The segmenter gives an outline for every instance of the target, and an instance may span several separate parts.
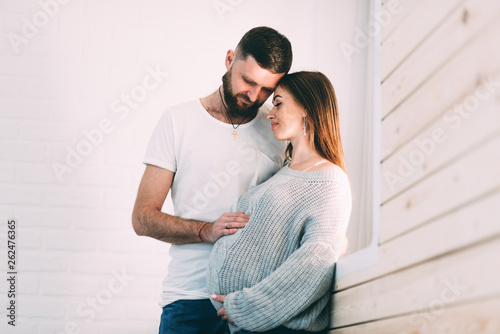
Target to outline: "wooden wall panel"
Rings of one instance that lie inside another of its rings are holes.
[[[401,2],[401,15],[405,15],[404,19],[381,45],[381,78],[383,82],[387,77],[425,38],[446,18],[449,13],[465,0],[442,0],[438,1],[432,0],[421,0],[417,2],[411,1]],[[399,15],[394,15],[396,23]],[[407,32],[411,32],[411,37],[410,39]],[[383,29],[389,33],[390,29]],[[405,13],[410,10],[408,14]]]
[[[500,286],[497,281],[500,274],[500,143],[500,45],[497,40],[500,29],[500,2],[495,0],[445,0],[437,2],[428,0],[401,0],[402,10],[382,32],[382,122],[381,201],[380,234],[377,264],[337,280],[332,299],[332,334],[500,334]],[[402,182],[388,183],[386,176],[391,173],[404,178]],[[408,161],[411,172],[400,169],[404,160]]]
[[[391,15],[390,20],[387,24],[383,25],[381,36],[382,42],[386,40],[399,26],[408,16],[413,10],[416,5],[418,5],[421,0],[390,0],[386,1],[383,1],[382,10],[385,10],[392,14],[393,8],[396,8],[400,11],[395,15]]]
[[[417,88],[451,57],[462,49],[465,44],[483,30],[493,19],[497,17],[500,9],[500,1],[494,0],[468,0],[452,12],[433,34],[428,38],[412,53],[408,56],[404,63],[385,80],[382,85],[382,117],[386,117],[391,112],[400,104]],[[408,38],[412,38],[413,31],[408,31]]]
[[[425,84],[420,87],[406,100],[388,116],[382,121],[382,142],[381,153],[383,162],[400,147],[409,141],[434,120],[446,112],[467,95],[480,83],[481,78],[495,72],[500,69],[499,58],[500,60],[500,43],[492,43],[498,36],[500,29],[500,20],[495,20],[483,33],[466,46],[432,76]]]
[[[467,248],[435,259],[405,270],[395,272],[376,280],[334,294],[332,319],[334,328],[412,313],[433,306],[436,299],[441,300],[445,305],[450,306],[456,303],[472,302],[474,299],[485,298],[492,295],[500,295],[500,285],[498,279],[499,264],[497,259],[493,265],[490,257],[500,254],[500,237],[494,239],[471,248]],[[425,248],[425,244],[422,244],[421,248]]]
[[[388,242],[379,247],[379,255],[377,264],[355,273],[341,278],[336,281],[336,290],[341,291],[401,270],[474,244],[479,243],[493,237],[500,236],[500,223],[491,217],[500,217],[500,190],[495,193],[479,200],[468,204],[456,211],[437,220],[431,224],[428,224]]]
[[[463,305],[441,308],[438,303],[434,308],[428,308],[406,315],[368,323],[357,326],[352,326],[330,331],[329,334],[496,334],[500,333],[500,319],[498,316],[498,310],[500,310],[500,295],[495,298],[484,299]]]
[[[500,187],[500,178],[498,177],[500,169],[500,135],[495,139],[437,172],[384,205],[381,208],[380,243],[386,242],[424,223],[428,223],[437,218],[459,208],[463,205]]]
[[[481,83],[468,93],[452,108],[448,110],[435,121],[427,127],[408,143],[399,149],[389,158],[383,162],[381,168],[382,177],[381,202],[385,203],[395,196],[419,182],[424,182],[425,178],[451,162],[468,153],[496,133],[500,133],[500,102],[496,99],[500,98],[500,70],[498,75],[488,76],[493,84],[487,83],[486,86]]]

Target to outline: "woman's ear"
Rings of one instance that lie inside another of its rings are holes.
[[[235,60],[235,54],[233,50],[228,50],[226,55],[225,62],[226,70],[229,70],[233,64]]]

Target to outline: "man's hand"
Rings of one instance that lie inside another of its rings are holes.
[[[251,216],[244,214],[241,210],[233,213],[227,212],[217,219],[214,223],[205,225],[200,232],[201,239],[206,242],[216,242],[221,236],[234,234],[241,228],[245,227]]]
[[[234,326],[237,327],[235,323],[231,320],[227,313],[224,306],[222,308],[218,310],[217,315],[221,317],[224,320],[228,322]],[[219,302],[223,304],[226,297],[226,295],[210,295],[210,298],[214,299],[214,300]]]

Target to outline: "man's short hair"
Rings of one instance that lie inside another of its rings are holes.
[[[244,61],[249,55],[252,56],[261,67],[270,71],[273,73],[287,73],[290,69],[293,57],[291,44],[287,38],[274,29],[264,26],[251,29],[241,39],[236,48],[236,56]]]

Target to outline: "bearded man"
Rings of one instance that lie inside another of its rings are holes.
[[[146,167],[138,192],[132,218],[133,228],[138,235],[151,237],[171,244],[169,253],[171,257],[161,296],[162,313],[159,334],[224,333],[225,326],[209,299],[205,278],[208,260],[214,242],[222,236],[235,233],[248,222],[249,216],[235,210],[239,199],[248,189],[265,181],[283,166],[285,143],[275,140],[270,124],[266,117],[270,109],[264,103],[274,91],[280,80],[290,69],[292,61],[292,46],[286,37],[270,27],[258,27],[250,30],[242,38],[235,49],[227,51],[225,59],[226,72],[222,79],[222,85],[210,95],[167,109],[159,121],[152,135],[144,160]],[[162,206],[170,190],[174,207],[174,215],[162,212]]]

